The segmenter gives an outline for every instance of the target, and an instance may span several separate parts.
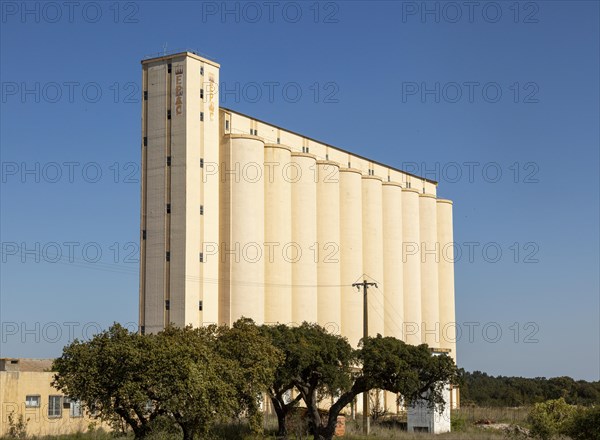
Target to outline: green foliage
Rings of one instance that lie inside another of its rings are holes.
[[[19,415],[15,421],[15,412],[10,412],[7,417],[8,427],[7,437],[11,439],[23,439],[27,437],[27,423],[29,419],[25,420],[23,414],[19,414]]]
[[[248,415],[252,429],[256,432],[262,428],[259,407],[260,395],[273,380],[275,370],[281,359],[280,353],[250,320],[239,320],[232,328],[211,326],[194,329],[170,327],[155,335],[142,335],[130,332],[117,324],[86,342],[76,341],[64,348],[62,356],[54,361],[53,368],[57,373],[52,384],[67,395],[81,400],[91,414],[118,427],[124,423],[131,428],[138,439],[146,437],[152,433],[183,434],[184,440],[192,440],[196,434],[204,438],[215,423],[227,420],[244,412]]]
[[[264,335],[251,319],[242,318],[233,324],[232,328],[220,327],[217,343],[217,351],[225,359],[229,359],[235,362],[234,367],[225,372],[228,380],[234,387],[233,395],[236,399],[237,405],[237,412],[245,411],[247,415],[250,429],[255,434],[262,434],[262,413],[260,409],[261,395],[274,381],[277,367],[283,360],[283,353],[272,345],[268,336]]]
[[[392,337],[385,337],[379,336],[363,341],[358,357],[363,366],[362,373],[366,388],[370,389],[377,388],[401,394],[408,404],[418,399],[425,399],[432,407],[437,406],[441,409],[444,402],[442,391],[449,382],[454,383],[457,379],[457,371],[453,360],[447,355],[433,355],[431,351],[426,344],[414,346]]]
[[[462,371],[460,382],[461,392],[461,401],[465,404],[471,403],[480,406],[496,406],[500,407],[519,406],[527,406],[553,399],[564,398],[567,403],[578,405],[600,404],[600,381],[596,382],[576,381],[569,377],[560,377],[548,379],[542,377],[536,378],[508,377],[500,376],[496,377],[477,371],[471,373]]]
[[[567,404],[563,398],[554,400],[550,400],[546,402],[535,404],[528,416],[528,421],[531,425],[530,436],[544,440],[548,440],[558,435],[565,433],[568,425],[576,410],[574,406]]]
[[[466,419],[461,415],[453,412],[451,415],[451,431],[454,432],[461,432],[466,431],[467,425]]]
[[[170,327],[155,335],[149,335],[150,347],[146,354],[147,394],[153,405],[173,418],[182,430],[184,439],[191,440],[196,432],[204,436],[212,424],[236,411],[236,388],[228,372],[235,371],[237,366],[234,360],[223,357],[216,349],[217,330],[215,326],[195,328],[187,327],[183,329]]]
[[[455,380],[457,372],[452,359],[447,356],[434,356],[426,345],[415,347],[391,337],[368,338],[359,349],[353,349],[345,338],[329,333],[319,325],[304,323],[298,327],[281,326],[265,328],[265,332],[271,335],[272,341],[286,355],[276,374],[277,388],[295,387],[307,407],[309,429],[316,439],[331,439],[334,433],[337,416],[358,394],[374,389],[382,389],[402,394],[409,401],[419,398],[427,400],[432,406],[442,402],[442,391],[444,384]],[[327,415],[322,414],[317,407],[323,395],[337,396]]]
[[[148,401],[147,386],[149,379],[147,372],[148,365],[146,356],[150,351],[149,338],[131,332],[116,323],[106,331],[94,336],[90,341],[84,342],[76,340],[64,348],[62,356],[54,361],[53,368],[57,373],[54,377],[53,386],[72,397],[81,400],[91,414],[118,427],[122,419],[134,432],[137,438],[141,438],[148,434],[151,420],[161,413],[161,407],[147,405]]]
[[[565,426],[564,433],[566,434],[574,440],[600,440],[600,406],[596,406],[588,408],[578,407],[570,419]]]

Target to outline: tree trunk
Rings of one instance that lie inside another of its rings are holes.
[[[278,397],[271,397],[272,404],[277,416],[278,424],[278,428],[277,437],[286,438],[287,436],[286,417],[285,404],[279,401]]]
[[[194,436],[194,429],[186,424],[182,424],[181,426],[183,433],[183,440],[193,440]]]

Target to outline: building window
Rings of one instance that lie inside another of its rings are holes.
[[[166,160],[166,164],[167,166],[171,166],[171,156],[167,156]]]
[[[48,413],[48,417],[53,418],[58,418],[62,416],[62,396],[56,395],[49,395]]]
[[[329,161],[329,156],[327,153],[325,157],[327,161],[328,159]]]
[[[40,395],[27,395],[25,401],[26,399],[25,404],[26,408],[39,408],[41,399]]]
[[[145,326],[141,325],[143,326],[140,326],[140,332],[143,336],[145,333]]]
[[[348,168],[351,168],[351,163],[352,162],[348,161]]]
[[[146,100],[148,99],[148,91],[144,91],[143,96],[145,101]]]
[[[204,67],[202,67],[204,66],[200,67],[200,75],[203,76],[204,74]]]
[[[170,300],[165,300],[165,308],[166,310],[170,310]]]
[[[169,119],[170,121],[171,117],[171,110],[167,110],[167,119]]]
[[[171,213],[171,205],[169,202],[166,206],[166,213],[169,214]]]
[[[390,176],[388,174],[387,179],[387,181],[390,182],[391,180]]]
[[[146,230],[143,230],[142,233],[142,239],[145,240],[146,240]]]
[[[200,205],[200,215],[204,215],[204,209],[203,205]]]
[[[411,183],[412,182],[408,181],[406,183],[406,188],[411,188]]]
[[[63,409],[68,409],[70,417],[75,418],[79,417],[83,417],[83,411],[81,403],[79,400],[67,397],[65,397],[63,403]]]
[[[200,168],[203,168],[204,166],[204,161],[202,157],[200,160]]]
[[[277,140],[277,144],[280,144],[280,137],[278,137]]]
[[[200,99],[204,99],[204,90],[202,89],[200,89]]]
[[[200,114],[200,121],[204,121],[204,114],[202,111]]]
[[[170,260],[170,251],[166,251],[166,261],[169,262]]]
[[[199,302],[199,310],[202,311],[203,309],[203,302],[201,299]]]
[[[144,137],[143,140],[143,145],[146,146],[147,146],[147,137]]]
[[[225,120],[225,130],[228,131],[229,131],[229,120]]]
[[[172,69],[172,65],[170,62],[168,65],[168,73],[171,73]]]
[[[203,253],[199,253],[199,260],[200,262],[204,262],[203,255]]]

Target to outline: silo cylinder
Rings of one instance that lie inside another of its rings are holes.
[[[292,238],[291,230],[292,226],[291,213],[292,213],[291,184],[285,173],[291,161],[291,151],[289,147],[278,144],[265,144],[264,153],[265,229],[265,322],[289,324],[292,320],[292,269],[291,262],[284,257],[283,248],[291,242]]]
[[[417,345],[421,343],[421,288],[420,237],[419,214],[419,194],[418,190],[409,188],[403,188],[402,193],[402,229],[403,233],[402,254],[404,265],[403,290],[404,302],[404,321],[403,330],[405,342],[410,344]]]
[[[420,194],[419,201],[419,206],[421,269],[421,296],[422,326],[421,330],[422,338],[422,342],[427,344],[432,347],[439,348],[440,344],[439,332],[440,328],[439,311],[438,274],[439,249],[437,227],[437,205],[435,196],[428,194]]]
[[[362,292],[358,292],[351,284],[362,281],[363,269],[362,252],[362,197],[361,170],[348,168],[340,168],[340,234],[341,282],[343,286],[341,290],[341,309],[342,335],[348,338],[351,345],[356,347],[363,334],[363,301]]]
[[[317,240],[318,246],[317,273],[318,287],[317,291],[318,299],[317,322],[331,332],[339,335],[341,331],[340,260],[340,201],[339,164],[332,161],[317,161]]]
[[[392,182],[383,182],[383,257],[384,281],[384,307],[385,311],[384,328],[384,335],[395,337],[399,339],[403,339],[402,326],[404,319],[403,288],[403,277],[404,269],[402,259],[402,189],[400,184]]]
[[[229,185],[231,203],[230,228],[230,240],[221,251],[226,253],[230,263],[230,317],[232,323],[243,316],[253,319],[257,323],[264,323],[264,285],[265,279],[264,260],[264,172],[263,168],[264,154],[264,142],[256,136],[231,134],[230,139],[230,160],[226,170],[221,170]]]
[[[377,282],[377,287],[373,286],[368,290],[369,336],[375,336],[384,333],[384,322],[385,318],[383,293],[386,289],[384,282],[383,237],[382,179],[375,176],[362,176],[362,209],[363,257],[363,270],[368,282]]]
[[[438,241],[440,245],[439,282],[439,309],[441,332],[441,348],[450,349],[452,358],[456,361],[456,333],[455,310],[454,267],[453,219],[452,209],[453,209],[452,201],[444,199],[437,199],[437,227]]]
[[[292,243],[283,250],[286,256],[292,263],[292,321],[296,324],[300,324],[305,321],[313,323],[317,322],[317,265],[315,257],[317,240],[317,206],[316,159],[313,154],[293,152],[291,156],[291,166],[286,170],[288,178],[291,182],[292,204]]]

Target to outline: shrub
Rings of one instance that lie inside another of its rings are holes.
[[[551,400],[534,405],[528,416],[528,421],[531,425],[530,433],[532,437],[544,440],[548,440],[556,436],[565,432],[572,417],[576,410],[574,406],[567,404],[563,398]]]
[[[8,427],[9,425],[8,434],[8,438],[19,439],[23,439],[27,437],[27,423],[29,419],[25,420],[23,415],[21,413],[15,421],[15,415],[12,411],[8,416]]]
[[[570,420],[566,423],[564,433],[574,440],[600,440],[600,406],[594,406],[596,407],[585,408],[579,407],[573,414]]]

